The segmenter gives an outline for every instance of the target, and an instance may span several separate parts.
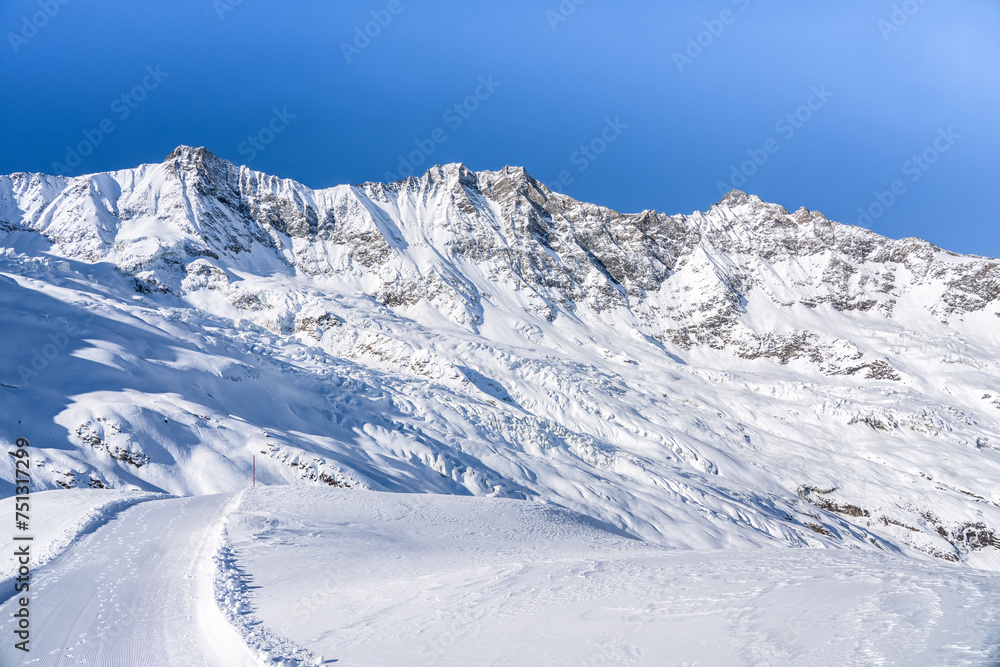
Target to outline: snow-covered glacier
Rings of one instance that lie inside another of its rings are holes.
[[[161,164],[72,178],[21,173],[0,178],[0,443],[27,437],[35,453],[37,488],[132,488],[186,496],[236,492],[251,484],[289,484],[518,499],[574,510],[606,528],[672,549],[771,547],[843,548],[1000,570],[1000,260],[952,253],[917,239],[892,240],[805,209],[792,212],[736,190],[704,212],[623,214],[552,192],[520,168],[473,172],[459,164],[433,167],[418,179],[316,189],[229,163],[202,148],[179,147]],[[13,494],[14,464],[0,467],[0,495]]]

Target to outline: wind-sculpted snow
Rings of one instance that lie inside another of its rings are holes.
[[[20,174],[0,178],[0,328],[7,345],[0,371],[0,440],[28,437],[39,452],[40,487],[127,486],[176,494],[231,492],[246,486],[256,457],[257,481],[552,501],[653,542],[683,548],[789,545],[883,550],[1000,569],[1000,261],[950,253],[917,239],[891,240],[804,209],[793,213],[736,191],[705,212],[674,216],[648,211],[628,216],[551,192],[518,167],[473,173],[461,165],[435,166],[420,178],[319,190],[233,165],[202,149],[180,147],[162,164],[75,178]],[[5,491],[14,471],[4,465]]]
[[[272,628],[276,636],[257,643],[298,666],[283,646],[292,640],[329,662],[371,665],[554,665],[603,667],[607,665],[897,665],[920,666],[995,665],[1000,647],[994,628],[1000,614],[994,600],[1000,588],[997,577],[932,563],[917,564],[876,554],[770,549],[735,552],[679,552],[623,538],[575,514],[543,505],[500,500],[271,487],[247,492],[226,523],[232,540],[228,549],[242,566],[240,576],[255,585],[235,603],[243,609],[241,621]]]

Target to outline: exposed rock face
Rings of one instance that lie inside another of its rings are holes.
[[[67,428],[68,445],[53,448],[53,484],[121,485],[127,480],[183,493],[229,489],[230,477],[205,479],[187,470],[188,448],[206,446],[213,461],[242,461],[251,422],[282,434],[253,450],[285,478],[359,487],[544,497],[651,539],[679,539],[671,524],[693,526],[686,546],[705,548],[773,539],[801,545],[820,539],[875,549],[903,545],[941,558],[964,559],[1000,552],[1000,427],[1000,260],[952,254],[918,239],[892,240],[805,209],[793,213],[736,190],[705,212],[623,214],[552,192],[518,167],[475,173],[458,164],[433,167],[419,178],[316,190],[232,164],[201,148],[178,147],[162,164],[74,178],[21,173],[0,178],[0,268],[85,299],[99,296],[121,321],[167,318],[162,328],[187,341],[175,349],[143,328],[109,337],[78,355],[129,374],[112,388],[100,373],[52,402],[52,417]],[[111,408],[76,408],[75,397],[121,392]],[[0,391],[21,391],[25,373],[13,372]],[[178,376],[173,394],[162,388],[164,367]],[[66,325],[53,323],[55,340],[63,342]],[[49,317],[25,315],[31,327]],[[172,404],[170,423],[157,411]]]
[[[256,272],[288,270],[315,277],[335,277],[373,296],[388,307],[412,306],[425,299],[453,321],[474,328],[482,324],[484,291],[478,277],[516,293],[524,310],[550,320],[584,306],[595,313],[626,309],[648,326],[652,336],[685,349],[700,346],[729,350],[746,359],[809,360],[828,373],[863,373],[871,379],[898,379],[898,375],[884,359],[876,359],[819,329],[799,330],[785,322],[757,323],[752,312],[760,301],[787,311],[824,309],[841,313],[876,312],[890,319],[902,298],[943,323],[978,311],[996,312],[1000,289],[1000,261],[958,256],[916,239],[894,241],[860,228],[841,225],[805,208],[794,213],[735,190],[707,212],[674,216],[649,211],[627,215],[551,192],[519,167],[476,173],[456,164],[434,167],[418,179],[317,190],[234,165],[201,148],[178,147],[161,165],[70,179],[18,173],[0,180],[3,229],[33,229],[47,236],[58,254],[87,261],[111,261],[135,280],[138,291],[184,294],[201,289],[229,290],[225,268],[235,267]],[[259,299],[236,293],[231,300],[237,307],[260,311]],[[480,276],[470,276],[460,267],[474,265]]]

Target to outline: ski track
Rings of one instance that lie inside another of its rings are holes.
[[[419,179],[316,190],[223,161],[202,148],[178,147],[163,164],[70,179],[21,173],[0,179],[0,333],[10,351],[0,372],[0,445],[32,441],[32,491],[93,486],[185,495],[89,516],[71,499],[34,496],[32,526],[53,526],[46,515],[84,517],[33,542],[31,655],[0,643],[0,665],[292,665],[323,660],[365,665],[859,664],[1000,665],[1000,582],[971,568],[1000,573],[1000,336],[1000,264],[988,258],[960,256],[915,239],[891,240],[804,209],[793,213],[735,190],[705,213],[624,215],[550,192],[521,169],[473,173],[460,164],[433,167]],[[15,463],[3,457],[0,494],[15,493]],[[0,631],[10,637],[14,600],[0,594]],[[551,510],[546,503],[589,515],[594,525]],[[252,474],[260,487],[238,497],[205,495],[241,491]],[[647,542],[607,534],[608,526]]]
[[[31,601],[31,654],[23,654],[4,641],[0,664],[51,666],[71,665],[120,666],[236,667],[259,664],[218,609],[213,589],[214,555],[218,547],[223,516],[231,495],[214,495],[144,502],[127,510],[74,545],[48,565],[32,572]],[[12,637],[15,599],[0,606],[0,635]]]
[[[33,538],[31,547],[32,569],[37,571],[59,556],[71,545],[115,518],[121,512],[139,503],[154,499],[168,497],[161,494],[141,494],[126,496],[108,494],[107,498],[98,498],[96,504],[89,497],[78,495],[82,492],[94,497],[95,491],[51,491],[34,494],[33,506],[37,513],[33,517],[34,526],[42,525],[42,529],[35,528],[32,532]],[[0,606],[15,595],[15,579],[19,565],[14,558],[8,563],[0,563]],[[9,554],[18,544],[12,539],[0,540],[0,552]],[[15,497],[11,496],[0,501],[4,511],[13,514]],[[58,496],[70,496],[70,502],[50,502]],[[66,508],[60,505],[72,505],[75,511],[69,515],[65,514]],[[47,512],[54,505],[55,512]]]
[[[32,651],[25,656],[4,642],[0,665],[207,666],[338,664],[375,665],[732,665],[994,665],[999,655],[995,632],[1000,581],[990,574],[859,552],[802,549],[699,552],[668,550],[603,530],[582,517],[550,506],[510,500],[275,487],[224,495],[148,500],[123,511],[31,574]],[[11,637],[14,599],[0,605],[0,633]]]

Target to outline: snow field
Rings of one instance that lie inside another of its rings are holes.
[[[247,492],[227,521],[231,553],[254,588],[245,591],[244,603],[255,617],[281,635],[339,665],[419,664],[424,665],[986,665],[1000,658],[999,579],[994,575],[878,554],[812,549],[749,549],[741,551],[675,551],[643,543],[606,530],[585,517],[539,503],[494,499],[279,487],[259,488]]]

